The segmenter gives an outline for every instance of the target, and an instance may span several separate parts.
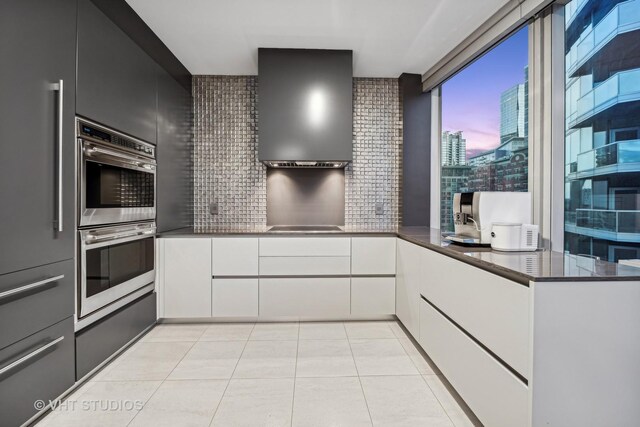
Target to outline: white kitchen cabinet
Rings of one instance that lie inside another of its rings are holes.
[[[396,285],[394,277],[351,277],[351,314],[364,316],[371,315],[390,315],[395,314],[396,296]]]
[[[352,237],[351,250],[352,261],[351,273],[354,275],[396,275],[396,244],[397,238],[393,237]]]
[[[212,276],[258,276],[258,238],[244,237],[217,237],[212,239]]]
[[[260,257],[260,274],[263,276],[313,276],[336,275],[350,275],[350,257],[328,256],[321,257],[315,256],[302,256],[300,257]]]
[[[529,379],[530,315],[530,288],[431,250],[424,249],[425,264],[429,273],[429,280],[421,281],[420,292],[426,299],[472,335],[523,376]]]
[[[319,318],[330,318],[334,317],[345,318],[350,315],[350,278],[269,278],[265,279],[261,278],[260,283],[259,310],[261,317],[278,317],[283,316]]]
[[[426,280],[425,274],[424,261],[427,249],[411,243],[399,239],[397,245],[397,265],[396,288],[396,315],[416,340],[419,336],[419,307],[421,282]]]
[[[212,317],[254,317],[258,316],[258,298],[259,280],[256,278],[226,278],[222,279],[212,279]]]
[[[420,344],[430,357],[484,425],[500,427],[528,426],[528,387],[464,333],[426,302],[420,300]]]
[[[170,238],[164,240],[163,256],[162,283],[164,311],[163,317],[170,318],[211,317],[211,239],[203,238]]]
[[[351,238],[345,237],[267,237],[259,239],[259,253],[261,257],[314,256],[320,257],[325,256],[351,256]]]

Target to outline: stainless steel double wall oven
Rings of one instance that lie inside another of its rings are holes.
[[[78,151],[78,186],[79,272],[77,310],[79,329],[122,306],[153,289],[155,270],[156,164],[155,149],[153,145],[78,117],[76,124]]]

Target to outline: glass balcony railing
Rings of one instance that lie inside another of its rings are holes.
[[[577,209],[575,213],[576,217],[575,222],[576,226],[596,230],[615,233],[628,233],[637,234],[640,238],[640,211],[634,210],[609,210],[587,209]]]
[[[572,127],[584,120],[622,101],[630,101],[636,99],[640,100],[640,69],[634,69],[615,74],[578,99],[577,104],[577,114],[569,121],[568,125]],[[621,100],[622,96],[626,99]]]
[[[588,27],[580,38],[570,49],[566,57],[566,65],[568,74],[571,75],[585,62],[599,50],[605,44],[619,34],[633,30],[640,29],[640,0],[631,0],[617,4],[595,27]],[[585,5],[578,5],[577,11]]]
[[[565,6],[565,20],[566,26],[569,26],[570,24],[582,9],[588,2],[590,0],[574,0],[570,2]]]
[[[593,149],[578,155],[577,160],[577,170],[574,172],[582,172],[609,166],[620,165],[627,165],[633,163],[638,163],[638,169],[640,172],[640,140],[631,140],[627,141],[622,141]]]

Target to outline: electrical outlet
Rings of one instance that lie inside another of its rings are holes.
[[[378,202],[375,206],[375,211],[376,215],[384,215],[384,205],[382,202]]]
[[[218,208],[218,204],[214,202],[210,204],[209,209],[211,215],[218,215],[219,211]]]

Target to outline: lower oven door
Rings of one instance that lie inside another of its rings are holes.
[[[79,318],[86,316],[153,282],[155,278],[155,224],[147,223],[80,231],[80,245]]]

